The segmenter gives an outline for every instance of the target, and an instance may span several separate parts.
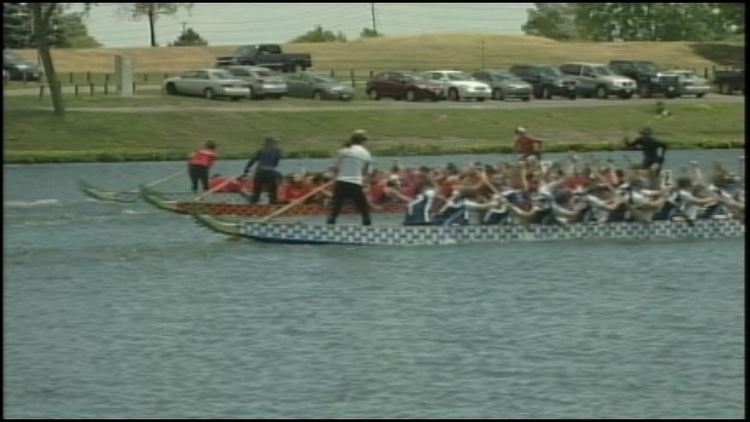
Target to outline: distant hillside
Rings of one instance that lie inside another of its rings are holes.
[[[744,62],[744,44],[732,43],[652,42],[614,42],[610,43],[560,42],[538,37],[471,34],[433,34],[428,35],[374,38],[343,43],[308,43],[283,45],[287,52],[308,52],[312,54],[315,68],[322,70],[356,70],[453,68],[466,70],[480,68],[503,68],[515,63],[544,63],[557,64],[567,61],[607,62],[615,58],[629,58],[648,59],[666,67],[683,67],[700,69],[713,66],[739,65]],[[177,72],[193,68],[212,66],[216,56],[229,54],[238,46],[210,46],[200,47],[57,49],[53,53],[56,69],[62,72],[113,72],[114,55],[123,55],[134,59],[136,72]],[[36,61],[36,51],[21,49],[21,54]]]

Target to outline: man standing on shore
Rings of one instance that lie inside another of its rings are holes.
[[[536,156],[537,160],[541,160],[541,150],[542,140],[531,137],[523,127],[519,127],[514,131],[517,136],[514,149],[523,156],[520,158],[523,160],[530,156]]]
[[[653,130],[649,127],[645,127],[639,131],[640,136],[630,143],[625,137],[625,144],[627,148],[634,149],[641,149],[643,153],[643,159],[642,168],[647,169],[658,175],[664,165],[665,155],[667,147],[666,143],[660,141],[653,137]]]
[[[334,186],[331,210],[327,220],[327,224],[334,224],[341,210],[344,200],[352,200],[362,216],[362,225],[371,225],[370,211],[369,206],[363,190],[364,178],[368,173],[372,162],[372,157],[368,150],[362,145],[368,138],[364,130],[355,130],[346,146],[338,151],[334,167],[336,181]]]
[[[281,152],[277,145],[277,139],[270,137],[266,137],[264,146],[256,152],[254,156],[249,160],[244,169],[243,176],[246,176],[253,165],[257,163],[253,180],[253,193],[249,201],[254,204],[258,202],[261,192],[264,190],[269,194],[269,204],[275,204],[277,196],[277,182],[279,178],[276,168],[281,158]]]

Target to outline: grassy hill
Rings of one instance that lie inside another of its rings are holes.
[[[284,45],[285,51],[312,53],[315,70],[356,70],[453,68],[466,70],[480,68],[502,68],[520,62],[557,64],[567,61],[607,62],[615,58],[633,58],[648,59],[666,67],[686,67],[700,70],[714,66],[737,65],[744,62],[744,45],[735,43],[651,42],[613,42],[609,43],[561,42],[539,37],[452,33],[411,36],[387,37],[359,40],[343,43],[305,43]],[[174,73],[197,67],[211,67],[216,56],[230,54],[237,46],[230,46],[133,48],[60,49],[52,51],[56,69],[61,72],[113,72],[115,55],[123,55],[134,60],[136,73],[159,72]],[[36,50],[20,50],[21,54],[36,62]]]

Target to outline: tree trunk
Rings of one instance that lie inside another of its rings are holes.
[[[31,3],[34,28],[33,34],[37,45],[37,49],[42,61],[45,74],[52,98],[54,113],[59,116],[64,116],[64,106],[62,97],[61,86],[57,78],[52,59],[48,41],[49,25],[52,14],[57,4],[55,3]],[[43,13],[43,5],[47,8]]]
[[[150,31],[151,43],[151,47],[156,47],[155,35],[154,26],[155,16],[155,12],[153,3],[150,3],[148,15],[149,21]]]

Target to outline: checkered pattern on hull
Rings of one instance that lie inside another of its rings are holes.
[[[315,243],[373,245],[436,245],[490,242],[535,241],[574,239],[662,239],[695,238],[707,239],[744,236],[745,228],[743,222],[732,220],[706,220],[697,222],[692,226],[685,222],[620,223],[590,224],[511,226],[371,226],[349,225],[311,225],[296,223],[272,223],[244,222],[241,231],[243,236],[262,241],[286,243]]]

